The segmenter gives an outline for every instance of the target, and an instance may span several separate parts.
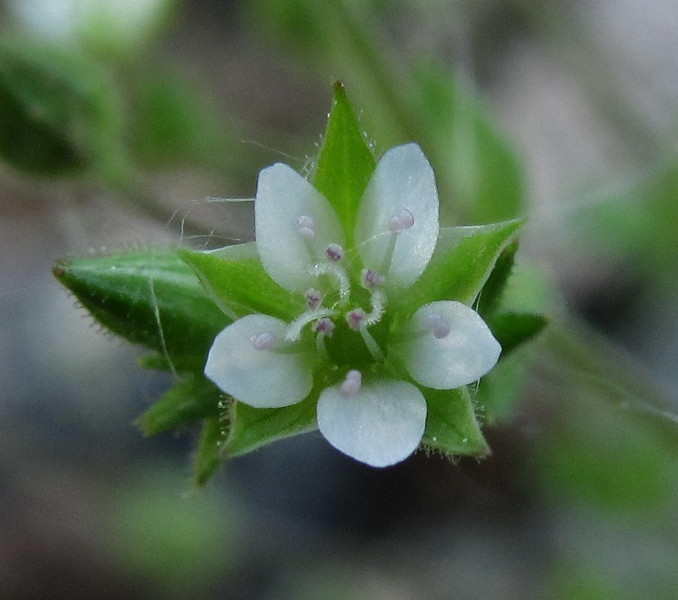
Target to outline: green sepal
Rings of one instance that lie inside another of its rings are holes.
[[[519,243],[516,238],[504,248],[498,257],[494,266],[484,286],[478,299],[477,311],[482,317],[496,312],[499,307],[502,297],[515,263],[515,256],[518,249]]]
[[[216,386],[202,375],[194,374],[189,374],[176,382],[173,387],[143,413],[135,422],[145,435],[149,436],[169,429],[189,424],[204,418],[219,416],[219,404],[223,395]]]
[[[212,417],[204,420],[193,459],[193,484],[196,488],[204,486],[223,461],[223,444],[226,434],[223,422],[217,417]]]
[[[95,172],[108,180],[117,176],[125,163],[122,140],[122,110],[112,81],[99,65],[89,61],[80,53],[69,52],[63,48],[16,40],[0,44],[0,156],[16,168],[33,174],[48,175],[81,174],[85,172]]]
[[[364,191],[375,166],[375,159],[366,142],[346,94],[344,87],[340,82],[335,82],[333,101],[324,137],[319,153],[313,179],[314,186],[325,196],[333,207],[344,229],[347,248],[353,248],[353,238],[358,208]]]
[[[413,313],[419,306],[440,300],[454,300],[470,305],[476,298],[488,279],[502,250],[513,240],[522,223],[519,219],[502,223],[482,226],[441,228],[435,251],[429,264],[420,278],[399,298],[394,299],[398,309],[406,314]]]
[[[460,455],[483,456],[490,454],[490,450],[483,436],[476,416],[472,399],[467,386],[452,390],[436,390],[428,388],[421,388],[427,403],[427,416],[424,434],[421,442],[424,448],[430,451],[437,451],[449,456]]]
[[[500,344],[502,348],[502,353],[501,358],[503,358],[517,347],[537,336],[544,328],[548,323],[548,319],[542,315],[527,313],[504,313],[492,315],[488,320],[488,324],[493,334]]]
[[[133,251],[107,256],[67,259],[58,262],[53,271],[55,276],[79,301],[104,328],[134,343],[142,344],[165,357],[170,368],[202,372],[207,354],[215,336],[232,321],[213,302],[200,284],[193,272],[174,252],[150,249]]]
[[[183,249],[177,251],[178,255],[191,267],[213,300],[225,312],[234,319],[248,314],[259,313],[277,317],[287,321],[291,320],[305,309],[303,295],[293,295],[273,281],[261,264],[254,243],[228,247],[215,252],[201,252]]]
[[[234,402],[232,407],[229,436],[226,443],[226,453],[231,456],[237,456],[247,453],[272,442],[316,429],[316,413],[317,395],[311,394],[308,398],[296,404],[281,408],[264,408],[256,409],[240,402]]]

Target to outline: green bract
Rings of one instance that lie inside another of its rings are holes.
[[[256,242],[209,252],[177,251],[186,266],[160,254],[167,270],[149,273],[136,261],[137,271],[125,271],[124,280],[137,288],[125,296],[120,278],[107,292],[99,291],[112,276],[103,261],[125,261],[124,256],[90,260],[91,273],[76,261],[59,265],[57,274],[101,322],[123,335],[160,351],[150,363],[188,373],[138,421],[147,434],[201,419],[205,426],[196,461],[196,480],[202,484],[223,456],[243,454],[272,441],[318,428],[330,443],[346,454],[371,466],[386,466],[407,458],[419,445],[448,454],[484,455],[489,451],[476,419],[470,386],[492,368],[501,354],[535,334],[544,325],[540,317],[501,313],[501,294],[511,268],[519,222],[457,228],[439,227],[437,193],[432,169],[418,145],[408,144],[388,150],[377,162],[364,141],[342,87],[337,85],[325,138],[310,182],[286,165],[275,164],[260,172],[255,205]],[[182,344],[169,333],[181,322],[186,330],[200,332]],[[121,314],[128,299],[128,315],[109,315],[112,303],[100,301],[115,296]],[[128,331],[122,323],[135,323]]]

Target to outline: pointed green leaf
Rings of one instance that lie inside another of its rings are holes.
[[[301,295],[293,295],[273,281],[263,267],[258,257],[254,243],[225,248],[217,252],[200,252],[188,250],[178,250],[178,254],[195,272],[203,285],[215,302],[234,319],[248,314],[257,313],[266,314],[290,321],[305,309],[304,300]]]
[[[447,455],[466,455],[481,456],[488,455],[490,451],[481,431],[476,417],[472,400],[468,388],[464,387],[452,390],[435,390],[427,388],[423,390],[428,409],[425,432],[421,442],[425,448],[441,452]]]
[[[217,387],[203,376],[196,374],[190,374],[175,383],[175,385],[141,415],[136,422],[145,435],[152,435],[168,429],[185,425],[207,417],[218,415],[219,405],[223,395]]]
[[[335,210],[344,229],[348,249],[353,247],[353,237],[357,212],[364,190],[375,167],[375,161],[358,124],[344,88],[340,82],[335,82],[334,87],[334,97],[323,142],[319,154],[313,180],[314,185],[329,201]]]
[[[54,275],[106,329],[135,343],[141,344],[162,354],[174,369],[202,371],[207,353],[215,336],[232,321],[211,300],[189,267],[183,263],[174,251],[142,250],[107,256],[69,259],[58,262],[54,269]]]
[[[252,408],[240,402],[234,402],[229,436],[226,445],[226,452],[232,456],[242,455],[274,441],[316,429],[316,407],[317,399],[316,395],[312,394],[306,400],[285,408],[259,409]]]
[[[401,297],[396,299],[398,308],[408,314],[424,304],[440,300],[455,300],[468,304],[473,302],[487,280],[501,252],[512,240],[521,225],[520,221],[515,220],[497,224],[471,227],[441,228],[437,245],[431,261],[422,276]]]
[[[213,417],[204,420],[194,457],[193,464],[193,483],[195,487],[200,487],[204,486],[220,465],[223,459],[222,450],[223,443],[226,435],[222,421],[217,417]]]
[[[504,357],[514,349],[538,335],[544,328],[548,322],[547,318],[541,315],[526,313],[501,313],[503,314],[492,315],[488,321],[491,331],[502,346],[502,358]]]

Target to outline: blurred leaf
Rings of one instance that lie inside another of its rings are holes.
[[[19,170],[42,175],[82,174],[91,171],[106,180],[118,178],[126,168],[121,139],[122,115],[115,90],[111,81],[101,68],[80,55],[52,47],[21,42],[0,43],[0,156]]]
[[[204,486],[220,465],[222,461],[222,445],[227,434],[225,427],[220,418],[214,417],[204,420],[197,448],[194,456],[193,467],[194,473],[193,482],[196,487],[200,487]]]
[[[334,98],[323,141],[318,157],[313,182],[316,188],[329,200],[341,222],[346,236],[346,247],[352,248],[356,217],[363,193],[375,167],[375,160],[365,141],[345,92],[343,85],[337,81],[334,85]]]
[[[599,259],[604,259],[607,264],[612,261],[622,262],[625,269],[642,278],[651,277],[654,282],[660,285],[674,285],[678,271],[678,162],[674,158],[670,163],[632,185],[612,194],[605,194],[603,198],[588,199],[586,205],[574,215],[572,226],[577,234],[578,246],[584,248],[588,257],[592,254]]]
[[[313,394],[303,401],[288,407],[269,409],[256,409],[240,402],[233,402],[230,430],[226,445],[226,453],[231,456],[237,456],[252,451],[257,448],[280,439],[314,430],[316,426],[316,406],[317,396]]]
[[[284,289],[272,280],[261,264],[254,243],[244,245],[227,247],[215,252],[199,252],[187,250],[178,250],[178,254],[194,271],[215,302],[235,318],[253,313],[261,313],[287,320],[291,320],[304,310],[303,295],[296,296]]]
[[[133,75],[133,108],[131,132],[133,136],[132,150],[143,162],[152,166],[166,167],[168,163],[187,161],[219,169],[238,160],[233,134],[228,128],[224,117],[208,98],[206,89],[202,89],[174,72],[157,67],[151,71],[147,69]],[[242,145],[238,136],[237,146]]]
[[[423,389],[428,409],[425,432],[421,442],[425,448],[442,452],[447,455],[465,455],[480,456],[489,454],[490,450],[480,430],[468,388],[464,387],[452,390],[443,390]]]
[[[566,419],[550,429],[549,435],[543,437],[539,455],[541,473],[547,492],[559,502],[571,502],[575,500],[599,507],[603,510],[640,511],[644,514],[666,503],[675,490],[675,480],[678,470],[668,449],[650,428],[642,426],[619,411],[612,411],[600,405],[581,401],[586,397],[582,394],[577,402],[573,403]]]
[[[422,127],[422,140],[426,141],[425,149],[431,148],[431,160],[440,185],[444,192],[441,196],[443,204],[447,203],[448,213],[460,215],[465,223],[488,223],[516,218],[522,211],[523,187],[522,169],[511,149],[498,133],[476,95],[464,89],[453,78],[448,70],[434,64],[419,65],[416,72],[415,81],[417,96],[413,109]]]
[[[142,430],[145,435],[152,435],[165,430],[192,423],[209,416],[217,417],[218,413],[218,407],[222,394],[219,389],[202,375],[194,374],[189,374],[177,381],[172,388],[150,407],[137,419],[136,423]]]
[[[141,250],[106,256],[68,259],[58,262],[54,269],[54,276],[78,298],[80,302],[100,324],[113,333],[157,351],[165,357],[170,368],[202,372],[207,353],[215,336],[232,321],[217,308],[192,271],[173,251]]]
[[[455,300],[469,304],[475,299],[490,275],[497,259],[504,247],[512,241],[521,225],[521,221],[511,221],[504,223],[483,226],[450,228],[441,228],[437,246],[430,262],[422,276],[412,285],[407,294],[397,300],[399,308],[407,312],[412,312],[424,304],[439,300]]]

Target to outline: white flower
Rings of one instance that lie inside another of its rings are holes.
[[[317,421],[320,432],[338,450],[369,465],[383,467],[405,459],[418,447],[425,429],[427,406],[420,387],[451,390],[476,381],[494,366],[502,349],[476,311],[456,301],[436,301],[420,307],[411,315],[388,315],[389,299],[405,293],[427,268],[438,239],[438,199],[432,168],[416,143],[390,149],[380,160],[366,188],[358,213],[351,245],[346,247],[347,235],[328,200],[297,172],[282,163],[261,170],[255,203],[256,246],[261,262],[271,278],[288,291],[305,297],[306,309],[289,323],[267,315],[252,314],[235,321],[215,338],[204,372],[222,391],[255,408],[283,407],[303,400],[318,388]],[[403,365],[411,378],[400,375]]]

